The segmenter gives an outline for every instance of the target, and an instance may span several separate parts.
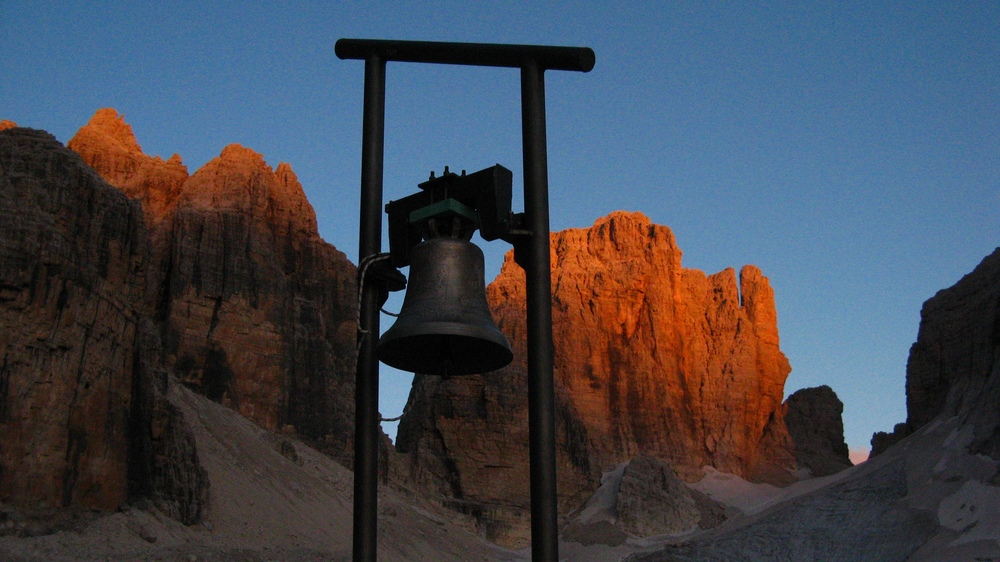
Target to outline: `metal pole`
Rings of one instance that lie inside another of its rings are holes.
[[[554,355],[551,314],[551,288],[548,191],[544,80],[544,70],[537,62],[529,61],[521,69],[522,125],[525,203],[525,217],[531,239],[522,247],[527,255],[519,261],[526,270],[528,358],[529,444],[530,469],[532,560],[556,562],[558,558],[555,427],[553,373]]]
[[[379,334],[380,286],[373,283],[364,283],[359,314],[360,343],[357,361],[355,403],[353,544],[353,562],[374,562],[377,557],[378,402],[379,382],[378,362],[375,354],[375,348]],[[386,62],[381,58],[372,54],[365,63],[359,250],[359,269],[369,258],[381,252]]]

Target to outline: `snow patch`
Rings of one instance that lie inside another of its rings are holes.
[[[950,544],[954,546],[980,540],[1000,541],[1000,488],[985,484],[977,480],[968,480],[960,489],[943,500],[938,508],[938,518],[941,525],[962,533],[957,539]]]

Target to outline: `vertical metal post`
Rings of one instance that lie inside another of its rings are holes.
[[[378,409],[379,375],[375,348],[379,334],[380,286],[365,282],[362,292],[359,317],[360,339],[356,373],[354,465],[353,562],[375,562],[377,555],[377,488],[378,466]],[[359,251],[359,269],[369,258],[381,252],[385,101],[385,60],[373,54],[365,61]]]
[[[551,317],[551,288],[547,162],[544,79],[544,69],[535,61],[529,60],[521,68],[522,126],[526,226],[531,233],[530,240],[516,251],[527,253],[520,261],[526,272],[528,352],[528,379],[532,560],[557,562],[558,554],[554,390],[553,382],[554,352]]]

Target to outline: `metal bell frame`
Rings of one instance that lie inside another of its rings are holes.
[[[525,270],[527,295],[529,443],[532,561],[558,561],[555,449],[555,421],[553,375],[554,351],[552,338],[548,192],[544,78],[545,70],[590,72],[596,59],[590,48],[351,39],[339,39],[334,50],[340,59],[365,60],[362,150],[359,263],[367,264],[381,252],[386,65],[387,61],[519,68],[521,77],[522,133],[525,209],[509,239],[515,247],[515,261]],[[375,338],[360,336],[356,376],[355,423],[353,560],[357,562],[377,560],[378,403],[378,364]],[[379,310],[387,290],[383,284],[365,283],[360,299],[359,334],[379,334]]]

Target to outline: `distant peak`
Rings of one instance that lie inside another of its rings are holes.
[[[271,168],[266,164],[263,155],[250,148],[237,143],[232,143],[223,148],[220,154],[219,159],[224,162],[229,162],[233,163],[238,162],[250,168],[261,169],[265,169],[269,172],[272,172]]]
[[[142,154],[142,149],[138,143],[131,127],[124,119],[124,115],[118,113],[114,108],[103,108],[97,110],[89,122],[80,130],[97,134],[114,143],[128,152]]]
[[[594,222],[595,226],[602,223],[616,221],[626,221],[647,224],[651,222],[647,216],[641,212],[635,211],[616,210],[603,217],[599,218]]]
[[[284,162],[280,162],[274,173],[282,183],[287,187],[300,185],[297,176],[289,163]]]
[[[0,121],[0,131],[7,129],[18,127],[18,125],[12,121],[4,119]]]

